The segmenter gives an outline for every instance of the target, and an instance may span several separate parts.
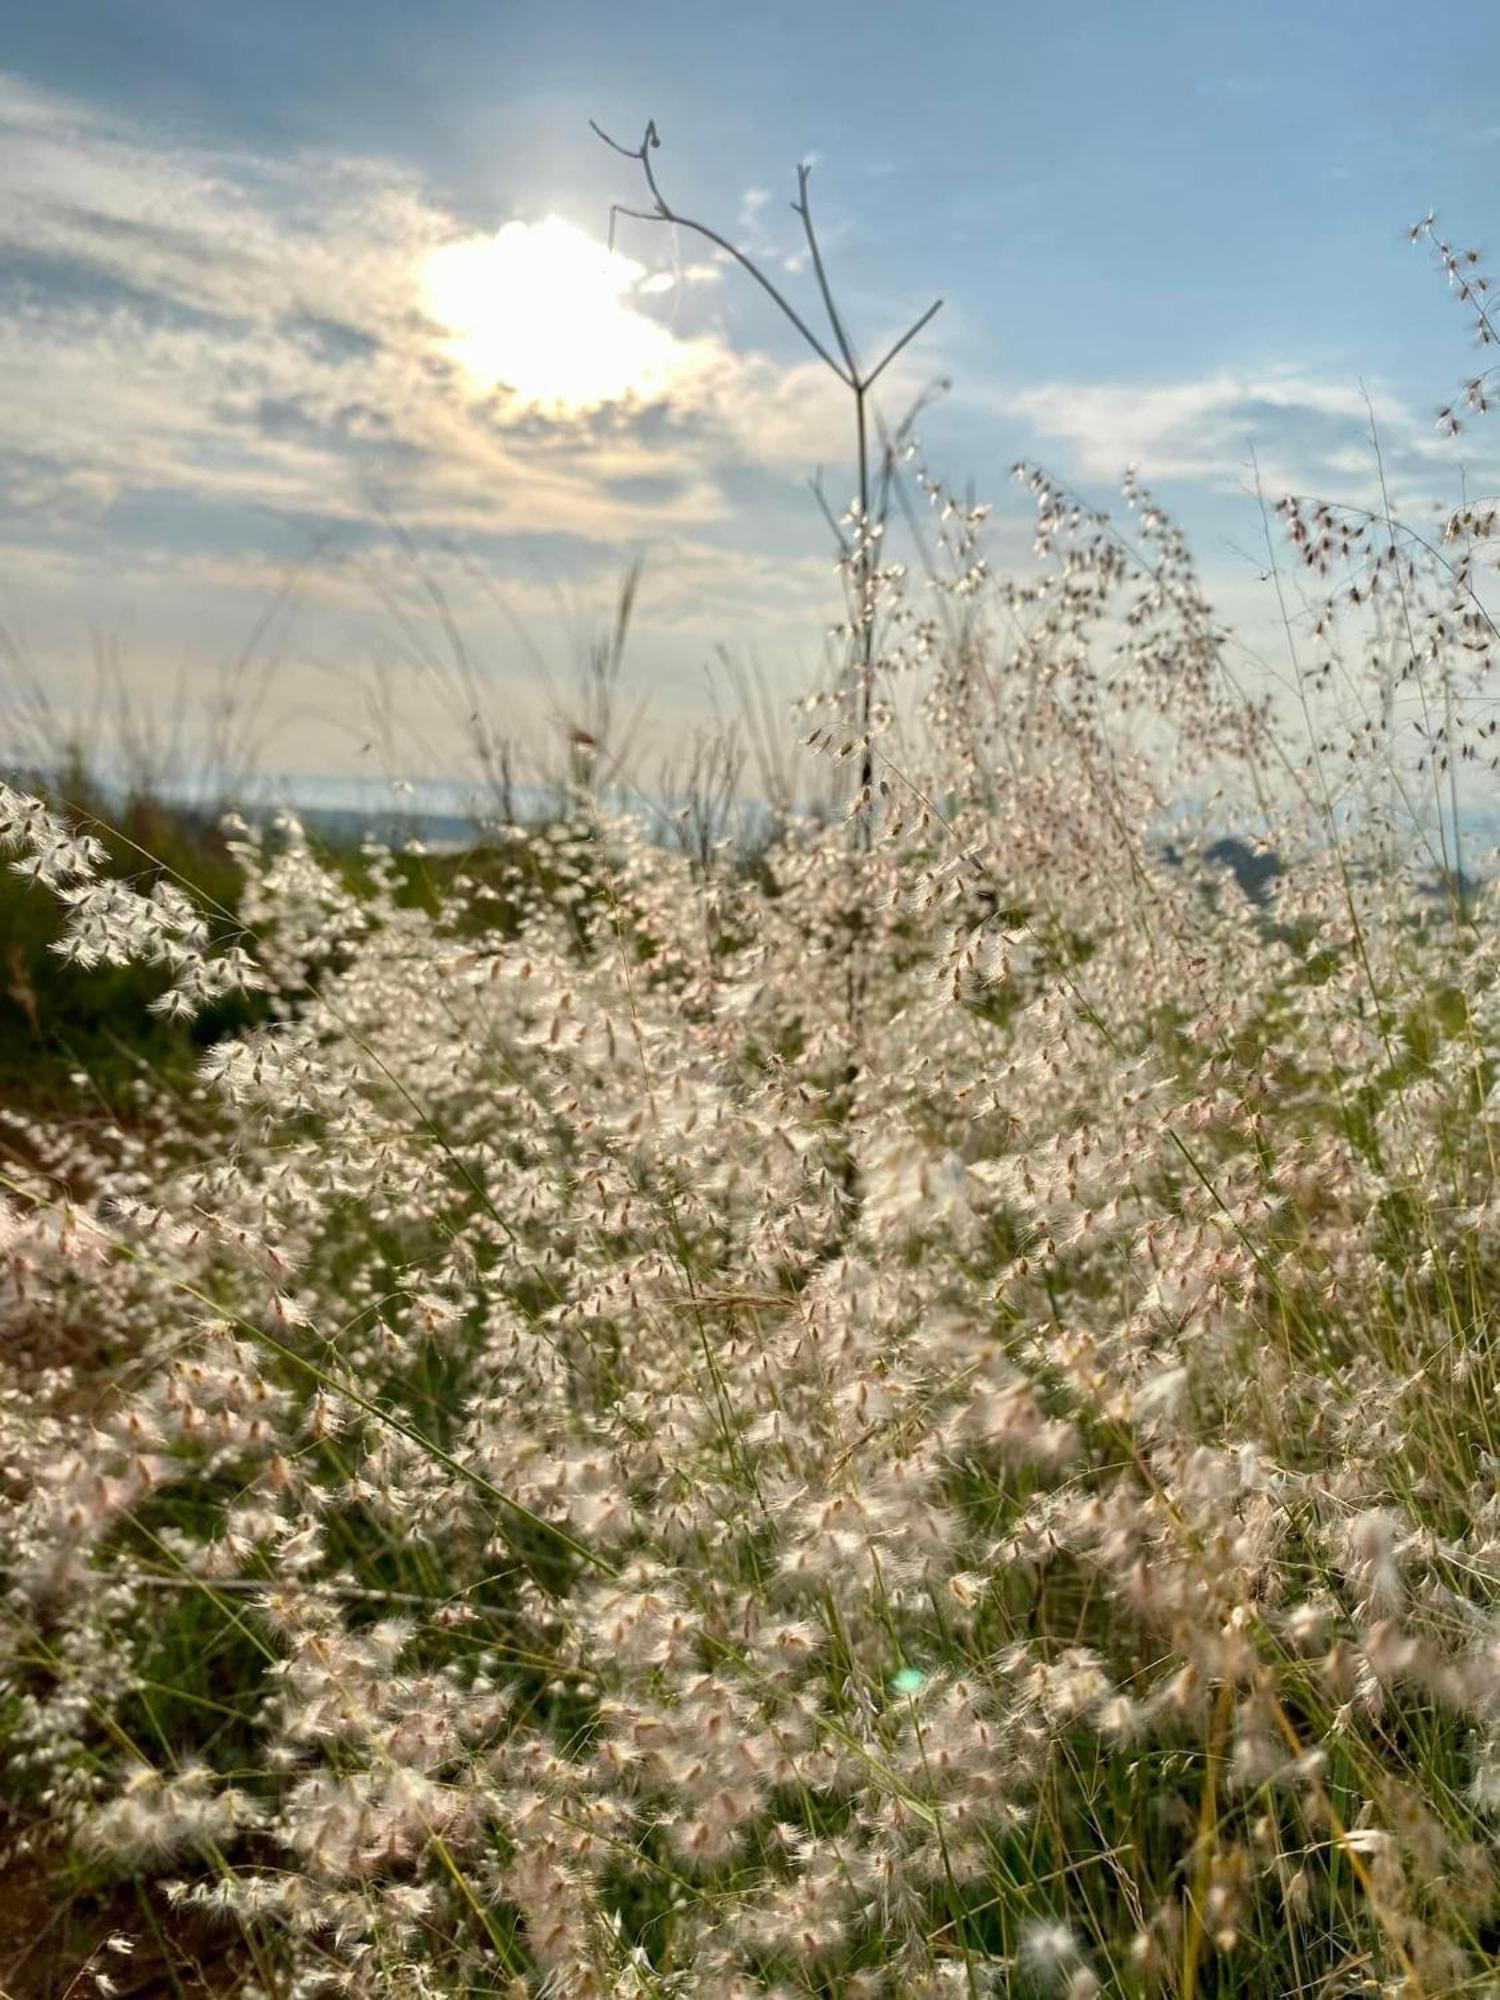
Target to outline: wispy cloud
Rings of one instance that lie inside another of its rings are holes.
[[[1258,477],[1271,498],[1294,489],[1362,502],[1377,494],[1376,438],[1390,479],[1421,476],[1421,498],[1430,498],[1434,471],[1453,457],[1428,413],[1415,410],[1386,388],[1290,368],[1224,371],[1172,384],[1056,382],[1002,395],[1001,407],[1024,420],[1042,443],[1060,445],[1069,470],[1082,478],[1113,480],[1128,465],[1150,480],[1186,482],[1220,491],[1244,491]]]
[[[649,395],[576,415],[525,409],[501,387],[482,392],[451,359],[425,313],[420,271],[434,248],[472,233],[387,163],[355,160],[214,159],[150,148],[14,81],[0,81],[0,128],[7,159],[0,239],[10,254],[11,277],[0,305],[0,344],[9,382],[0,435],[8,449],[88,477],[87,490],[102,495],[146,480],[284,505],[316,487],[319,508],[365,509],[372,477],[409,488],[428,512],[468,524],[481,497],[487,520],[611,533],[713,517],[712,462],[730,448],[762,464],[800,463],[839,444],[834,411],[821,438],[819,398],[803,398],[810,381],[755,354],[737,355],[714,329],[685,337],[633,310],[655,333],[660,383]],[[667,468],[676,476],[612,503],[617,482]],[[795,424],[779,406],[789,394],[799,405]]]
[[[809,658],[838,596],[803,476],[821,465],[835,500],[848,476],[848,413],[837,384],[814,358],[781,359],[728,338],[739,291],[718,282],[727,267],[665,231],[632,231],[617,304],[652,360],[642,392],[573,411],[524,400],[464,363],[423,279],[441,245],[475,244],[513,218],[456,214],[418,174],[384,158],[201,151],[0,74],[0,590],[39,626],[59,606],[82,632],[123,619],[224,647],[295,561],[318,552],[302,584],[308,657],[370,643],[386,597],[412,586],[387,520],[412,531],[461,615],[498,632],[494,593],[504,592],[506,615],[553,623],[559,593],[605,599],[625,557],[646,550],[652,663],[670,711],[721,637]],[[1367,500],[1375,489],[1371,412],[1392,486],[1426,499],[1452,452],[1422,409],[1325,368],[1266,364],[1162,383],[1053,380],[1028,389],[967,387],[964,406],[1076,478],[1110,482],[1129,464],[1150,480],[1218,494],[1243,492],[1255,458],[1264,487]],[[927,342],[885,381],[893,409],[937,370]],[[755,243],[770,233],[771,197],[746,190],[742,220]],[[790,218],[777,258],[798,248]]]
[[[818,629],[811,611],[831,594],[827,566],[764,546],[771,498],[789,513],[801,475],[846,453],[846,413],[820,365],[735,349],[714,317],[716,263],[676,261],[669,236],[636,248],[663,261],[641,267],[619,309],[648,329],[653,375],[645,393],[575,411],[539,408],[460,365],[421,280],[438,246],[475,237],[474,221],[452,214],[417,177],[382,159],[211,154],[174,144],[0,75],[0,380],[0,459],[0,577],[15,595],[71,592],[75,606],[111,571],[110,597],[83,615],[108,617],[126,574],[168,612],[172,577],[201,593],[263,583],[276,564],[317,544],[371,561],[371,524],[392,515],[432,547],[478,549],[499,575],[607,579],[628,549],[661,551],[656,612],[681,641],[719,638],[728,606],[768,632]],[[306,587],[332,604],[343,602],[349,574],[322,563]]]

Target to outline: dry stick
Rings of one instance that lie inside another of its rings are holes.
[[[876,537],[871,519],[870,394],[882,374],[939,312],[941,298],[926,309],[868,370],[862,369],[830,285],[808,198],[810,166],[799,165],[797,198],[791,205],[801,222],[819,294],[832,331],[836,355],[756,261],[720,231],[673,208],[663,193],[650,156],[661,144],[654,120],[648,121],[640,146],[626,147],[590,119],[591,129],[610,150],[639,165],[652,205],[647,209],[611,204],[608,242],[613,249],[617,217],[673,224],[697,234],[738,264],[767,294],[810,349],[852,394],[858,486],[858,518],[846,560],[852,555],[854,604],[851,661],[862,750],[855,810],[858,848],[868,854],[872,843],[871,808],[874,793],[873,694],[875,667]],[[847,967],[850,1053],[843,1088],[850,1095],[860,1070],[856,1055],[864,999],[858,936],[851,938]],[[854,1201],[856,1174],[852,1157],[845,1168],[845,1190]]]
[[[623,146],[591,119],[590,127],[611,150],[639,164],[653,205],[649,210],[611,204],[609,234],[612,249],[617,217],[670,223],[694,232],[740,265],[768,295],[811,350],[849,390],[853,400],[858,489],[859,523],[853,546],[857,611],[854,657],[863,745],[859,796],[867,808],[873,788],[874,760],[870,736],[873,718],[875,554],[870,518],[871,480],[869,442],[870,393],[885,370],[932,320],[944,302],[939,299],[917,318],[868,371],[861,368],[829,282],[808,199],[810,166],[798,167],[798,197],[791,205],[801,222],[822,303],[832,329],[837,357],[754,259],[715,228],[675,210],[663,195],[650,156],[661,144],[654,120],[648,122],[639,147]],[[861,820],[863,844],[868,848],[870,832],[867,812]]]
[[[1197,1831],[1194,1844],[1195,1856],[1184,1935],[1183,1962],[1180,1986],[1182,2000],[1195,2000],[1205,1927],[1205,1910],[1212,1877],[1213,1845],[1218,1823],[1218,1782],[1233,1710],[1234,1684],[1226,1679],[1219,1690],[1210,1720]]]

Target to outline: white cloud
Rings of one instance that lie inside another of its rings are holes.
[[[1243,491],[1253,480],[1256,463],[1264,489],[1274,499],[1287,490],[1327,492],[1329,497],[1365,502],[1379,491],[1371,432],[1372,420],[1389,477],[1443,462],[1446,451],[1432,421],[1383,388],[1371,385],[1368,397],[1357,380],[1340,380],[1289,367],[1223,371],[1191,381],[1167,384],[1056,382],[1002,396],[999,406],[1025,420],[1041,438],[1062,444],[1071,470],[1084,478],[1113,480],[1129,465],[1148,480],[1189,482],[1222,491]]]
[[[204,494],[288,504],[299,492],[324,511],[364,510],[373,471],[398,486],[405,463],[434,520],[450,502],[465,520],[482,492],[493,524],[627,536],[654,522],[700,524],[725,510],[713,490],[723,463],[764,467],[787,477],[852,454],[847,407],[818,364],[735,350],[712,323],[687,332],[650,315],[655,296],[719,283],[721,261],[679,263],[668,232],[654,240],[667,262],[654,270],[587,240],[571,223],[508,221],[494,238],[479,236],[434,200],[417,179],[384,161],[341,157],[270,159],[159,146],[97,115],[0,73],[0,253],[11,252],[11,283],[0,295],[0,351],[9,393],[0,402],[0,449],[82,475],[102,494],[174,482]],[[579,360],[587,392],[576,399],[530,394],[554,347],[584,342],[578,320],[605,317],[609,338]],[[614,487],[655,475],[651,497],[612,502]],[[897,368],[886,384],[893,408],[919,381]],[[499,380],[508,372],[529,378],[515,396]],[[538,305],[532,296],[551,274],[554,296]]]
[[[659,571],[651,599],[667,705],[717,639],[755,641],[775,652],[816,637],[838,594],[825,559],[780,556],[799,526],[802,549],[822,550],[822,531],[800,479],[821,464],[836,494],[852,451],[846,400],[820,363],[736,351],[709,312],[725,265],[683,261],[670,232],[647,233],[638,250],[663,262],[607,261],[611,296],[650,365],[590,383],[571,408],[507,390],[497,378],[546,357],[546,329],[517,351],[511,327],[490,322],[491,367],[460,348],[487,332],[438,307],[422,278],[446,246],[486,242],[412,174],[379,159],[221,154],[180,146],[0,74],[0,529],[0,603],[48,634],[60,662],[74,634],[133,625],[147,686],[152,648],[177,653],[187,633],[222,653],[293,558],[327,543],[300,590],[325,616],[301,627],[314,650],[348,644],[357,596],[388,510],[440,561],[444,547],[478,549],[529,617],[566,587],[605,592],[627,556],[644,546]],[[498,629],[461,565],[446,579],[461,614]],[[511,223],[512,241],[547,242],[570,226]]]

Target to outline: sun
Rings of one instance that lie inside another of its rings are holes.
[[[660,287],[640,265],[602,245],[569,222],[555,216],[538,223],[508,222],[492,237],[469,238],[444,245],[428,255],[421,275],[428,314],[446,333],[441,345],[479,389],[505,388],[523,404],[555,412],[585,411],[607,403],[656,394],[691,365],[692,346],[634,307],[632,299]]]

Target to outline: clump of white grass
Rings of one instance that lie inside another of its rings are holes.
[[[5,1735],[14,1794],[86,1870],[136,1877],[158,1923],[204,1912],[232,1929],[245,1994],[813,1995],[1475,1993],[1494,1990],[1500,1735],[1500,1454],[1495,1433],[1497,983],[1492,891],[1468,884],[1427,900],[1379,805],[1416,781],[1393,741],[1345,766],[1291,747],[1263,698],[1248,699],[1172,524],[1133,486],[1133,540],[1035,474],[1043,568],[1019,586],[990,578],[982,518],[927,479],[943,585],[920,615],[887,565],[870,680],[814,707],[814,748],[856,760],[862,835],[793,823],[752,868],[712,845],[671,852],[587,798],[482,899],[455,877],[431,909],[406,903],[386,861],[359,894],[299,834],[241,832],[243,945],[217,949],[188,901],[104,875],[97,851],[35,801],[0,793],[0,833],[17,866],[64,902],[63,950],[79,964],[158,963],[170,1011],[258,983],[269,1018],[206,1053],[196,1101],[126,1132],[31,1129],[0,1174],[0,1300],[17,1332],[88,1324],[111,1369],[4,1377]],[[1283,872],[1249,897],[1208,856],[1238,810],[1228,790],[1198,832],[1173,807],[1235,775],[1244,849],[1277,847]]]

